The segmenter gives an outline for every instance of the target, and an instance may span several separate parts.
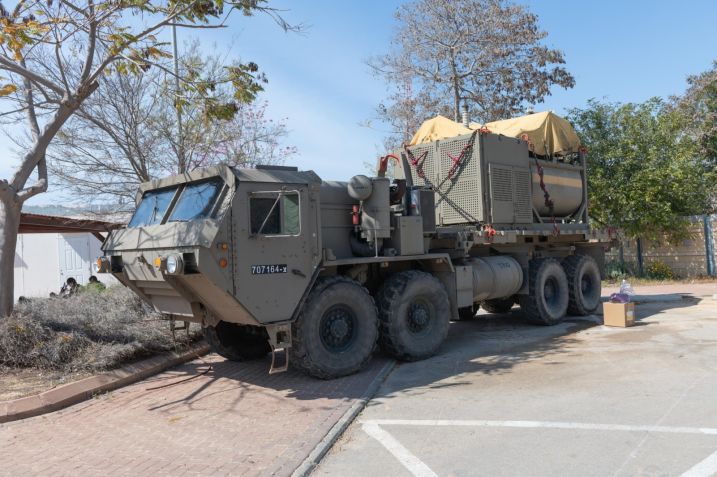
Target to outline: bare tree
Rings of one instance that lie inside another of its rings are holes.
[[[396,13],[397,29],[391,44],[391,52],[368,61],[374,73],[386,79],[389,85],[395,86],[394,93],[378,112],[380,117],[393,126],[393,135],[401,135],[404,124],[416,120],[410,116],[428,111],[448,115],[458,122],[463,106],[467,108],[474,119],[484,121],[506,118],[522,110],[527,106],[542,102],[554,85],[570,88],[574,85],[574,78],[561,65],[565,63],[562,52],[546,47],[541,42],[548,34],[539,29],[537,16],[529,12],[525,6],[513,4],[506,0],[418,0],[401,6]]]
[[[19,167],[10,180],[0,180],[0,316],[8,315],[13,307],[13,263],[22,204],[31,197],[46,191],[48,186],[46,155],[49,146],[66,122],[78,112],[85,102],[101,85],[101,77],[111,71],[139,75],[151,68],[170,70],[161,62],[171,56],[156,36],[170,25],[193,28],[216,28],[224,26],[229,15],[236,10],[248,16],[258,11],[271,15],[283,26],[287,26],[274,10],[267,6],[265,0],[143,0],[121,1],[71,0],[18,0],[10,11],[0,2],[0,73],[3,77],[0,89],[3,103],[0,110],[6,121],[24,122],[30,142],[23,152]],[[255,76],[256,64],[241,64],[226,68],[222,81],[234,86],[236,101],[251,100],[262,87]],[[187,76],[178,78],[184,90],[197,92],[206,101],[208,114],[216,116],[232,112],[212,103],[211,86],[200,79]],[[34,171],[38,177],[28,185]],[[181,107],[183,98],[177,97],[177,105]]]
[[[139,77],[113,73],[101,79],[102,87],[86,102],[58,135],[48,152],[50,174],[59,180],[60,186],[82,197],[93,197],[96,201],[114,205],[123,211],[131,208],[138,184],[156,178],[219,163],[234,165],[251,165],[282,162],[297,151],[292,147],[280,147],[280,141],[287,136],[286,122],[266,119],[266,103],[244,103],[232,101],[232,87],[219,83],[225,65],[218,56],[207,55],[195,41],[181,57],[180,74],[201,77],[207,82],[216,82],[213,97],[214,107],[228,108],[233,114],[216,117],[207,114],[206,106],[195,93],[187,92],[182,110],[183,135],[179,138],[174,112],[176,100],[172,78],[160,69],[151,69]]]

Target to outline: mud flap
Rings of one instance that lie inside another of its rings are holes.
[[[267,325],[266,329],[269,336],[269,341],[271,348],[271,366],[269,372],[270,375],[287,371],[289,363],[289,355],[288,350],[291,346],[291,323],[276,325]],[[277,358],[282,355],[282,359]]]

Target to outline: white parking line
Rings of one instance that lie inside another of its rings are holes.
[[[703,477],[712,476],[717,474],[717,451],[681,475],[681,477]]]
[[[407,449],[387,431],[380,427],[386,425],[419,426],[435,427],[442,426],[473,427],[532,428],[608,431],[685,434],[717,435],[717,428],[651,426],[565,422],[545,421],[507,421],[485,420],[414,420],[392,419],[363,420],[362,428],[368,435],[375,439],[389,451],[409,472],[418,477],[433,477],[438,475]],[[685,472],[681,477],[707,477],[717,474],[717,451]]]
[[[409,451],[392,436],[386,431],[380,428],[379,424],[375,422],[367,422],[363,424],[362,428],[367,434],[375,439],[379,442],[411,472],[415,477],[437,477],[437,475],[424,463]]]

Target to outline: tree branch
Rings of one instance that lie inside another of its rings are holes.
[[[62,87],[46,79],[14,62],[3,55],[0,55],[0,69],[5,69],[11,72],[28,79],[33,82],[42,85],[60,95],[64,95],[65,91]]]
[[[94,13],[94,2],[90,0],[88,2],[90,13],[89,17],[90,19],[90,26],[88,36],[88,44],[87,49],[88,49],[84,64],[80,78],[80,82],[85,82],[88,78],[90,74],[94,58],[96,45],[97,22]]]

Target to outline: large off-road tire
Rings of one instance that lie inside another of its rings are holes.
[[[437,352],[447,335],[451,313],[451,308],[448,295],[442,283],[436,278],[428,273],[417,271],[405,271],[392,276],[383,284],[377,296],[379,311],[380,335],[379,342],[385,351],[398,359],[412,361],[423,359],[431,356]]]
[[[588,315],[594,313],[597,309],[600,303],[601,293],[601,280],[599,267],[597,263],[591,256],[583,255],[572,255],[563,260],[562,264],[565,271],[568,282],[569,290],[569,296],[568,313],[575,315]]]
[[[240,325],[221,321],[214,327],[207,327],[203,329],[204,336],[212,351],[229,360],[234,361],[243,361],[260,358],[268,354],[271,350],[268,340],[263,329],[255,327]]]
[[[546,325],[554,325],[560,323],[566,315],[569,297],[567,278],[563,269],[559,262],[552,258],[533,259],[529,264],[529,275],[528,279],[529,295],[519,295],[519,303],[528,321],[535,324]]]
[[[509,297],[486,300],[481,303],[482,308],[490,313],[502,314],[507,313],[510,311],[515,303],[514,296]]]
[[[366,289],[357,282],[345,277],[337,276],[320,280],[315,286],[304,305],[298,318],[292,326],[293,341],[290,350],[290,362],[293,366],[310,375],[322,379],[330,379],[356,373],[370,360],[376,345],[378,333],[378,322],[375,302]]]

